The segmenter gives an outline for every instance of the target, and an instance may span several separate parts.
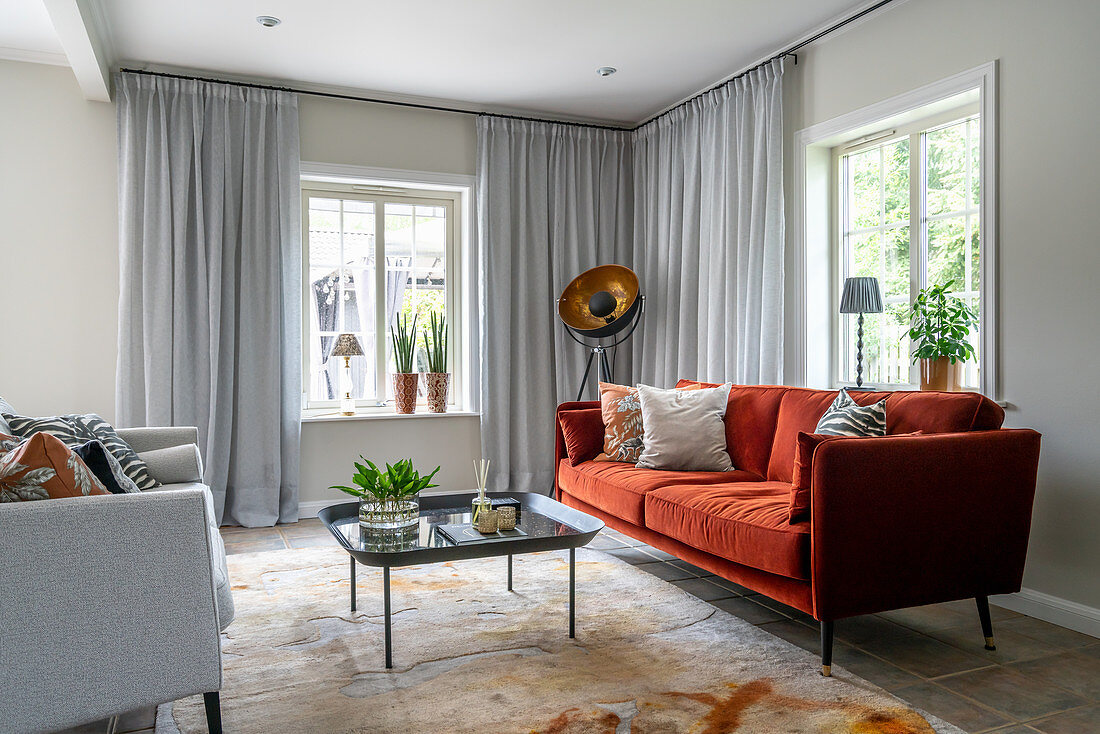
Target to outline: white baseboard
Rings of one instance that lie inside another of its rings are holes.
[[[1095,637],[1100,638],[1100,609],[1096,608],[1027,588],[1023,588],[1019,593],[990,597],[990,603]]]

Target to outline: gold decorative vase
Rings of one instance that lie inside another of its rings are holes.
[[[419,373],[394,373],[392,376],[394,397],[396,413],[409,414],[415,413],[417,398],[418,381]]]
[[[920,363],[921,390],[957,392],[962,390],[964,362],[960,361],[952,364],[949,357],[942,356],[935,359],[921,358]]]
[[[429,411],[433,413],[445,413],[447,408],[450,373],[429,372],[425,374],[427,398]]]

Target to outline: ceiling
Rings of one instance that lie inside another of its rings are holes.
[[[471,108],[634,124],[750,65],[829,22],[868,4],[851,0],[479,0],[466,3],[453,0],[189,0],[169,3],[146,0],[76,0],[79,7],[92,6],[102,25],[112,63],[193,70],[219,75],[325,86],[459,103]],[[49,55],[62,51],[43,4],[58,0],[0,0],[0,56],[19,57],[12,50]],[[284,23],[268,30],[254,21],[261,14],[278,16]],[[599,77],[594,69],[607,65],[620,69],[614,76]]]

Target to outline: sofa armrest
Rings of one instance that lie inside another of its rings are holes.
[[[1040,434],[1031,430],[997,430],[976,432],[826,441],[815,451],[812,462],[811,559],[815,617],[826,620],[948,600],[1015,592],[1020,588],[1027,549],[1040,448]]]
[[[555,498],[560,501],[560,489],[557,479],[561,460],[567,456],[567,451],[563,431],[560,420],[560,415],[564,412],[574,410],[582,410],[600,407],[600,401],[581,401],[579,402],[568,402],[559,404],[555,412],[554,426],[555,434],[555,451],[554,474],[555,479],[553,489]]]
[[[191,426],[169,426],[167,427],[151,427],[121,428],[117,429],[118,435],[137,453],[141,453],[189,444],[198,444],[198,428]]]
[[[0,647],[4,656],[0,670],[0,706],[6,731],[51,731],[203,692],[216,691],[222,686],[220,649],[205,502],[199,489],[136,494],[95,496],[0,505],[0,537],[4,538],[5,556],[0,572],[4,601],[0,606]]]

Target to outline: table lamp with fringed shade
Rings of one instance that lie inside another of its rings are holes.
[[[359,339],[353,333],[343,333],[337,337],[330,355],[330,357],[344,357],[343,382],[343,386],[340,410],[341,414],[347,416],[355,415],[355,400],[351,397],[352,379],[350,364],[350,357],[364,355]]]
[[[861,389],[863,384],[862,375],[863,318],[864,313],[883,313],[883,301],[878,280],[874,277],[848,277],[845,282],[839,310],[842,314],[858,314],[856,381],[856,388]]]

